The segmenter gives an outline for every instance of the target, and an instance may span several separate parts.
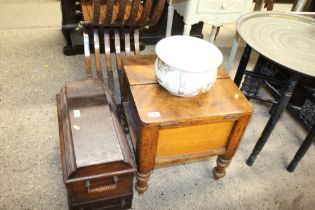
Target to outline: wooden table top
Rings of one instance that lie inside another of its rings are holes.
[[[209,91],[198,96],[186,98],[175,96],[171,94],[159,85],[156,81],[154,75],[154,66],[155,56],[128,56],[123,59],[124,70],[127,76],[134,102],[137,108],[141,122],[147,124],[156,124],[178,122],[183,122],[195,120],[205,120],[210,118],[224,116],[228,115],[233,117],[238,117],[242,115],[252,113],[252,106],[238,88],[229,77],[222,67],[218,72],[218,78]]]

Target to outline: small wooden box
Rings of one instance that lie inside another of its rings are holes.
[[[58,114],[61,156],[64,181],[68,192],[69,205],[70,209],[124,209],[131,208],[133,193],[133,180],[135,169],[130,150],[122,128],[115,114],[111,110],[107,102],[102,82],[97,80],[86,80],[84,81],[77,81],[67,82],[65,86],[57,97]]]
[[[149,186],[147,185],[150,174],[155,167],[188,160],[213,156],[218,156],[217,165],[213,170],[214,178],[217,179],[225,176],[225,169],[229,164],[237,148],[252,113],[252,106],[226,73],[222,67],[218,69],[218,73],[216,81],[208,92],[195,97],[185,98],[172,95],[159,85],[156,80],[154,74],[154,66],[155,56],[128,56],[123,59],[124,71],[123,87],[122,91],[123,95],[123,105],[130,132],[136,152],[137,166],[137,182],[136,189],[141,193],[145,192]]]

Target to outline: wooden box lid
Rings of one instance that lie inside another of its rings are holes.
[[[218,72],[218,76],[216,81],[208,92],[202,94],[197,96],[184,98],[172,95],[158,84],[154,76],[154,66],[155,56],[127,56],[123,61],[124,72],[131,92],[133,102],[137,110],[139,118],[142,124],[150,125],[159,124],[163,124],[182,123],[194,121],[207,121],[222,118],[229,120],[238,118],[244,115],[250,115],[253,110],[252,106],[240,90],[233,82],[225,71],[223,67],[219,68]]]
[[[106,176],[118,172],[124,171],[127,173],[131,173],[135,171],[127,141],[124,135],[123,130],[115,114],[111,111],[106,99],[105,93],[103,87],[102,82],[97,80],[86,80],[84,81],[75,81],[67,82],[65,86],[57,97],[59,125],[64,178],[65,182],[77,178],[81,178],[87,176]]]

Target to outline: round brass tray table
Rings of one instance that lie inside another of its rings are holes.
[[[290,74],[288,81],[281,82],[282,86],[285,85],[284,91],[280,92],[277,100],[273,101],[274,105],[271,111],[271,115],[262,133],[246,163],[250,166],[254,163],[258,155],[261,151],[282,113],[288,104],[295,88],[302,74],[315,77],[315,20],[313,19],[288,13],[272,12],[258,12],[242,16],[237,22],[237,35],[247,43],[240,61],[234,81],[239,86],[245,73],[246,74],[259,77],[266,80],[270,79],[274,82],[279,82],[267,76],[256,74],[262,67],[266,61],[272,63],[282,69],[289,70]],[[315,127],[314,124],[290,165],[288,166],[288,170],[292,172],[307,150],[315,136]],[[260,54],[253,72],[245,71],[250,55],[252,49]]]

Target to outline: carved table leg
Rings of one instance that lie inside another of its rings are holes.
[[[242,55],[237,71],[234,79],[234,83],[239,87],[243,77],[245,71],[250,57],[251,49],[247,44]]]
[[[296,153],[293,160],[291,162],[288,166],[287,169],[289,172],[293,172],[301,159],[302,159],[305,154],[311,145],[314,139],[315,135],[315,126],[314,124],[312,128],[309,132],[307,136],[302,144]]]
[[[170,6],[169,4],[168,9],[167,23],[166,30],[166,37],[171,36],[172,30],[173,20],[174,12],[174,8],[171,4]]]
[[[256,0],[255,2],[254,11],[258,11],[262,10],[263,6],[263,4],[264,0]]]
[[[219,27],[217,27],[213,25],[212,26],[212,27],[209,38],[209,40],[212,44],[214,42],[218,28]]]
[[[229,73],[232,69],[232,67],[236,54],[239,43],[238,36],[236,35],[233,41],[231,51],[228,59],[227,66],[226,68]]]
[[[289,85],[281,96],[279,100],[277,105],[275,106],[271,116],[268,121],[265,127],[252,152],[246,162],[248,166],[252,166],[256,159],[258,154],[260,153],[262,149],[269,137],[272,131],[279,119],[282,113],[286,107],[292,95],[296,85],[298,82],[300,75],[296,73],[292,73],[292,75],[289,80]]]
[[[137,178],[136,189],[140,195],[144,193],[148,188],[148,181],[152,171],[154,169],[158,138],[159,134],[159,128],[157,127],[145,127],[145,125],[140,127],[140,137],[137,142],[137,167],[138,165],[137,172]]]
[[[262,79],[253,77],[254,76],[246,75],[240,89],[245,95],[249,100],[252,97],[257,96],[262,82]],[[264,58],[260,55],[253,70],[253,72],[258,73],[260,73],[264,60]]]
[[[237,122],[236,121],[232,129],[232,135],[229,137],[228,142],[226,149],[226,153],[224,155],[218,156],[217,161],[217,166],[212,170],[214,177],[215,181],[225,176],[226,173],[225,170],[229,165],[231,161],[231,160],[235,153],[246,128],[248,123],[251,116],[251,115],[241,117]]]

